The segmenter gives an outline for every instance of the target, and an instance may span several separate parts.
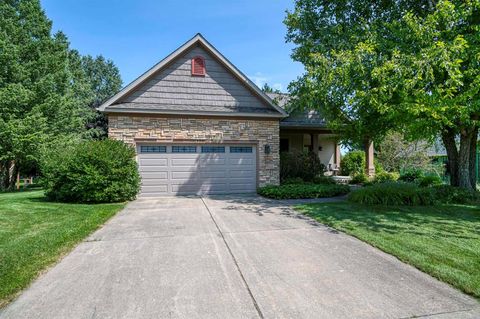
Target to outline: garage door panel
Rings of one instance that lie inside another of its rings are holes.
[[[142,193],[153,193],[166,194],[168,191],[168,185],[165,185],[159,184],[157,185],[142,185],[141,190]]]
[[[143,158],[143,157],[139,159],[139,165],[143,167],[144,166],[167,166],[168,164],[168,160],[165,158]]]
[[[139,165],[139,171],[141,174],[145,173],[154,172],[158,172],[167,171],[168,170],[167,166],[147,166]]]
[[[140,172],[140,177],[141,175],[142,180],[147,179],[159,179],[168,180],[168,172],[164,171],[165,172],[158,172],[153,171],[155,172]]]
[[[163,179],[147,178],[143,178],[142,181],[142,185],[148,186],[163,185],[167,185],[169,184],[168,179]]]
[[[199,144],[196,153],[172,153],[172,146],[167,146],[165,153],[143,153],[139,152],[138,157],[139,169],[142,180],[141,195],[150,196],[175,195],[188,195],[242,193],[254,192],[256,188],[256,163],[255,146],[250,153],[231,153],[228,145],[223,148],[226,152],[212,153],[199,153],[204,150]]]
[[[172,167],[179,166],[183,166],[192,167],[196,166],[198,162],[198,158],[172,158],[171,161],[171,165]]]
[[[240,165],[249,166],[253,165],[254,161],[254,159],[252,158],[230,158],[229,160],[229,164],[232,165]]]

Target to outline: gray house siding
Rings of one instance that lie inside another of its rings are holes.
[[[208,52],[199,45],[197,45],[179,57],[164,69],[158,72],[146,82],[128,95],[119,100],[116,104],[120,104],[124,107],[133,108],[137,107],[173,110],[188,110],[230,112],[272,113],[277,112],[259,98],[240,81],[236,78]],[[204,57],[206,68],[206,76],[191,76],[191,59],[198,55]]]

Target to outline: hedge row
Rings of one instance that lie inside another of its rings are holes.
[[[327,184],[289,184],[277,186],[271,185],[259,188],[258,193],[262,196],[274,199],[302,199],[317,198],[332,197],[347,194],[350,190],[349,186],[345,185]]]

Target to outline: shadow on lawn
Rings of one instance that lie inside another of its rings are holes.
[[[441,237],[465,239],[480,239],[480,234],[477,227],[480,223],[480,207],[474,206],[441,205],[437,206],[397,207],[371,206],[366,206],[350,204],[334,205],[323,205],[305,205],[300,208],[301,212],[326,224],[333,226],[338,223],[342,223],[342,227],[353,230],[359,226],[375,232],[384,232],[394,234],[400,233],[419,235],[427,235],[431,237]],[[472,234],[478,233],[478,237]]]

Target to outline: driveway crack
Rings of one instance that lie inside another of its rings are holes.
[[[249,295],[258,314],[259,318],[264,319],[264,316],[253,294],[239,265],[237,260],[232,251],[228,243],[225,238],[224,234],[221,230],[213,215],[210,210],[208,206],[205,202],[203,197],[201,197],[201,199],[210,216],[218,231],[227,249],[227,250],[232,258],[238,272],[246,288]]]

